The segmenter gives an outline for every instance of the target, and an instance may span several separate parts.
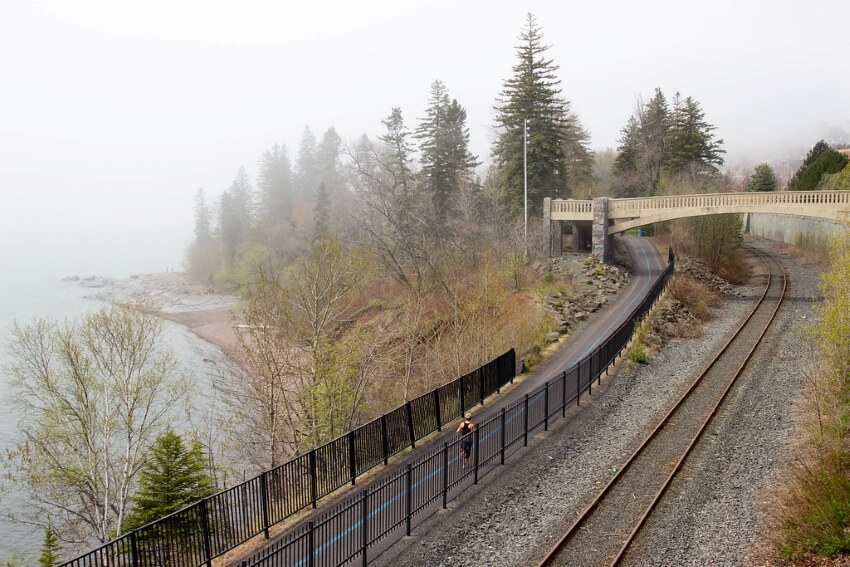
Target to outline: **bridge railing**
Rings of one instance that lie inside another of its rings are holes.
[[[652,211],[689,208],[753,207],[775,205],[819,205],[850,204],[850,191],[784,191],[782,192],[757,192],[702,194],[673,196],[615,199],[609,201],[608,218],[626,218],[642,216],[643,211]]]
[[[592,394],[592,386],[625,349],[635,329],[646,316],[663,291],[673,271],[672,261],[639,305],[620,327],[586,357],[570,365],[554,380],[546,383],[482,422],[470,435],[473,442],[469,468],[458,466],[461,438],[431,449],[399,471],[353,495],[307,522],[298,525],[276,542],[242,562],[240,566],[290,566],[341,565],[356,561],[364,565],[383,549],[403,536],[463,491],[465,487],[504,462],[506,458],[527,444],[529,436],[540,429],[547,430],[551,423],[564,416],[569,405],[579,404],[582,394]]]
[[[511,349],[483,366],[411,401],[329,442],[244,482],[126,534],[62,565],[76,567],[175,565],[185,567],[210,565],[213,559],[262,533],[268,538],[270,528],[309,506],[316,508],[318,500],[349,483],[354,485],[357,477],[382,463],[387,464],[389,458],[463,414],[465,410],[479,403],[514,379],[516,368],[515,351]]]
[[[559,215],[568,215],[575,220],[592,220],[592,200],[553,200],[551,203],[551,210],[553,218]]]
[[[649,213],[684,208],[716,208],[788,206],[789,210],[798,205],[847,205],[850,211],[850,191],[781,191],[773,192],[718,193],[671,196],[610,199],[608,203],[608,219],[636,218]],[[593,220],[592,200],[551,200],[551,220]]]

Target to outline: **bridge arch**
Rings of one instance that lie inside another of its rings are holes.
[[[544,222],[559,221],[577,223],[592,220],[593,246],[594,256],[603,261],[609,261],[610,247],[608,241],[610,236],[640,226],[682,218],[722,214],[763,213],[812,217],[838,222],[846,221],[850,216],[850,191],[791,191],[785,192],[770,192],[724,193],[615,199],[606,197],[590,200],[548,200],[548,215],[544,214]]]

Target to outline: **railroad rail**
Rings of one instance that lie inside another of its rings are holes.
[[[775,258],[755,248],[747,249],[759,258],[766,271],[764,288],[760,298],[733,335],[658,424],[549,551],[538,567],[557,565],[618,565],[654,508],[660,500],[746,366],[773,321],[784,298],[787,284],[783,267]]]

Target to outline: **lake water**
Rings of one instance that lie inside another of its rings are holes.
[[[99,290],[82,287],[78,282],[63,282],[58,274],[34,275],[29,271],[26,277],[7,276],[0,284],[0,452],[19,443],[18,422],[20,416],[8,402],[10,391],[7,369],[10,363],[8,348],[11,326],[15,320],[24,325],[37,317],[48,317],[54,320],[75,319],[102,306],[102,302],[86,298],[95,294]],[[184,371],[195,380],[196,392],[193,398],[193,421],[199,420],[207,403],[207,395],[210,391],[212,368],[206,360],[217,358],[220,353],[216,347],[199,339],[184,327],[167,321],[165,327],[165,341],[174,351]],[[21,489],[4,482],[5,489],[0,494],[0,562],[13,556],[23,559],[30,565],[36,565],[44,532],[31,526],[10,521],[6,514],[26,510],[29,498]],[[109,273],[104,275],[123,277],[130,275]],[[183,423],[176,424],[179,430],[189,426]]]

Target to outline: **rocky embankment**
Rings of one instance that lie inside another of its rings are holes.
[[[659,347],[674,338],[699,338],[702,333],[702,323],[697,315],[691,311],[685,303],[669,296],[656,310],[649,323],[645,337],[646,344],[653,347]],[[708,294],[715,294],[721,298],[728,300],[741,297],[742,291],[723,278],[712,272],[700,259],[689,257],[682,257],[679,261],[681,266],[675,277],[682,277],[689,278],[702,285]]]
[[[126,279],[91,276],[83,278],[71,276],[62,279],[76,283],[93,291],[86,297],[106,302],[125,302],[145,305],[163,318],[185,326],[199,337],[225,350],[230,348],[236,343],[233,329],[234,309],[237,300],[234,296],[216,293],[212,288],[191,283],[186,274],[177,272],[135,274]]]
[[[565,283],[560,288],[549,291],[543,299],[544,308],[556,323],[557,331],[550,333],[547,337],[548,342],[555,342],[563,335],[568,334],[577,323],[587,320],[589,316],[610,302],[630,280],[630,272],[623,267],[598,263],[591,258],[567,257],[556,257],[541,263],[537,272],[542,276],[551,273],[558,280]]]

